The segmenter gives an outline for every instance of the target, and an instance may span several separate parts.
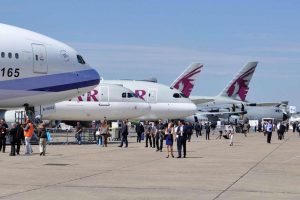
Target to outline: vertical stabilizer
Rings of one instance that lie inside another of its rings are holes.
[[[245,101],[249,90],[249,84],[257,66],[258,62],[250,62],[246,64],[241,70],[227,86],[219,95],[219,96],[228,97],[237,100]]]
[[[203,65],[204,64],[196,63],[191,63],[193,64],[189,65],[187,69],[171,84],[171,88],[173,88],[177,89],[183,93],[186,97],[189,97],[192,91],[196,81],[202,69]]]

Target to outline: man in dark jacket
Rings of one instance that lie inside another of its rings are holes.
[[[195,126],[196,136],[196,137],[201,136],[202,136],[202,132],[201,134],[202,130],[202,124],[200,122],[196,122]]]
[[[164,128],[165,130],[165,125],[163,124],[161,120],[160,119],[157,126],[156,141],[156,146],[157,150],[155,151],[159,151],[162,152],[163,146],[163,142],[165,133],[163,132],[165,132]]]
[[[186,145],[187,135],[188,137],[187,132],[187,130],[184,124],[184,122],[180,121],[178,121],[178,125],[175,131],[177,136],[176,137],[177,143],[178,157],[176,158],[181,158],[182,154],[182,148],[183,150],[183,156],[185,159],[186,155]]]
[[[210,140],[210,126],[208,122],[205,124],[206,136],[206,140]]]
[[[189,122],[187,122],[185,126],[186,127],[187,135],[188,142],[190,142],[192,134],[193,134],[193,125]]]
[[[0,122],[0,151],[2,150],[3,153],[5,153],[6,141],[7,127],[8,127],[4,120],[2,119]]]
[[[122,135],[121,144],[118,146],[121,147],[123,146],[123,143],[125,143],[125,148],[129,147],[128,146],[128,140],[127,138],[128,134],[128,130],[127,121],[123,121],[121,131],[121,137]]]
[[[138,125],[136,125],[136,130],[135,128],[137,135],[137,143],[140,143],[142,138],[142,133],[144,133],[145,129],[144,131],[144,127],[142,123],[140,121]]]

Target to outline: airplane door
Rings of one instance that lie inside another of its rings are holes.
[[[36,73],[44,73],[44,74],[48,73],[47,53],[45,46],[41,44],[32,44],[33,56],[33,72]]]
[[[100,101],[99,105],[102,106],[107,106],[111,105],[109,103],[109,91],[108,87],[104,86],[100,86],[100,90],[99,97]]]
[[[148,94],[149,92],[148,97],[148,102],[151,103],[156,103],[157,101],[157,90],[153,89],[149,89],[148,92],[149,90]]]

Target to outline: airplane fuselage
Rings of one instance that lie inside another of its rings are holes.
[[[84,93],[92,89],[98,84],[100,79],[98,73],[87,65],[82,58],[76,51],[67,45],[43,35],[19,28],[3,24],[0,24],[0,41],[1,45],[0,54],[0,107],[16,107],[26,105],[32,106],[55,102],[61,100],[75,96],[79,94]]]

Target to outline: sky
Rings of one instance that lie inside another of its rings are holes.
[[[189,0],[185,1],[175,0],[112,0],[108,1],[94,0],[79,1],[74,0],[62,1],[53,0],[49,1],[35,0],[2,0],[0,10],[0,22],[17,26],[41,33],[66,43],[76,49],[92,67],[96,68],[103,79],[144,79],[156,77],[160,83],[170,85],[190,63],[195,62],[203,63],[204,67],[197,81],[192,95],[218,95],[243,65],[250,61],[259,61],[258,66],[250,84],[250,88],[247,99],[252,102],[277,102],[288,100],[290,105],[295,105],[300,111],[300,23],[300,1],[287,0],[283,1],[265,0],[239,1],[241,0],[213,1]]]

